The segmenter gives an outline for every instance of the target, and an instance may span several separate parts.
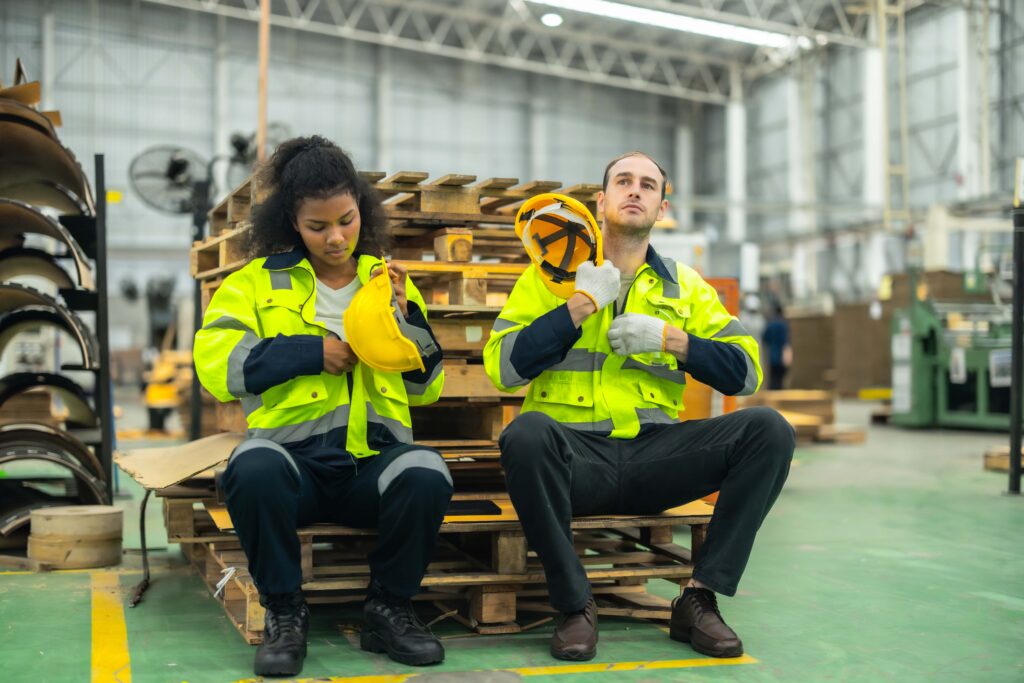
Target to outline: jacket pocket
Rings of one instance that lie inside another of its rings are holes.
[[[649,313],[656,317],[670,322],[679,323],[686,320],[690,317],[691,313],[690,305],[677,299],[655,294],[650,294],[646,297],[646,301],[649,307]]]
[[[280,385],[272,387],[263,392],[262,397],[264,407],[269,410],[282,410],[309,406],[326,400],[328,395],[327,389],[322,379],[316,376],[303,376]]]
[[[678,411],[682,403],[683,386],[670,381],[651,376],[641,376],[638,380],[638,387],[644,401],[654,403],[660,406]]]
[[[532,396],[537,402],[585,407],[592,407],[594,403],[594,395],[592,382],[576,382],[554,381],[549,380],[543,382],[535,383]]]

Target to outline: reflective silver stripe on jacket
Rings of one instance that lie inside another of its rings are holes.
[[[260,438],[267,439],[280,443],[291,443],[303,440],[310,437],[326,433],[334,429],[348,426],[350,406],[346,404],[325,415],[315,419],[295,424],[277,427],[257,428],[250,428],[248,432],[249,438]]]
[[[292,289],[292,283],[289,271],[285,270],[280,271],[270,271],[270,276],[271,286],[273,290],[288,290]]]
[[[510,359],[511,353],[518,337],[522,330],[518,330],[507,335],[499,341],[500,347],[500,354],[499,371],[501,383],[504,387],[522,386],[527,384],[531,381],[520,376],[513,366]]]
[[[565,359],[547,369],[550,371],[569,371],[592,372],[600,369],[607,357],[604,352],[592,351],[582,348],[571,348],[566,355]]]
[[[579,431],[596,432],[602,432],[609,433],[614,430],[614,424],[611,418],[600,421],[592,422],[578,422],[574,423],[566,422],[559,422],[562,426]]]
[[[400,442],[405,443],[413,443],[413,433],[411,427],[407,427],[399,421],[395,419],[379,415],[376,411],[371,403],[366,401],[367,422],[381,425],[390,431],[395,438]]]
[[[492,331],[499,333],[507,329],[517,326],[519,323],[514,322],[506,319],[497,318],[494,323],[492,327]]]
[[[378,493],[382,496],[394,480],[403,473],[414,468],[433,470],[442,474],[449,485],[453,485],[452,479],[448,469],[442,457],[437,452],[423,449],[421,450],[410,450],[400,455],[388,465],[378,477]]]
[[[673,417],[667,414],[662,410],[658,408],[636,408],[635,410],[638,418],[641,425],[650,424],[674,424],[680,421],[677,417]]]
[[[296,476],[301,476],[299,469],[292,456],[283,446],[276,442],[265,438],[250,438],[238,445],[228,458],[228,465],[237,457],[245,452],[260,448],[272,450],[282,455],[289,464],[294,469]]]
[[[253,348],[260,343],[261,339],[251,332],[246,332],[242,338],[231,351],[228,357],[227,370],[227,387],[230,393],[237,397],[252,394],[246,388],[245,381],[244,366]]]
[[[684,386],[686,382],[684,370],[673,370],[664,365],[650,365],[642,363],[632,358],[628,358],[623,364],[622,369],[637,369],[652,375],[672,382]]]
[[[425,383],[418,383],[407,380],[403,380],[406,390],[408,395],[412,395],[419,396],[424,394],[428,388],[437,378],[443,370],[443,363],[438,361]]]
[[[714,338],[732,337],[739,336],[750,336],[749,332],[738,319],[732,318],[729,323],[711,337]]]
[[[736,395],[744,396],[753,394],[756,390],[758,381],[756,368],[754,362],[750,356],[744,351],[743,355],[746,363],[746,374],[743,389]]]

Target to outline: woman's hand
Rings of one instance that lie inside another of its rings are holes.
[[[406,293],[406,283],[407,271],[404,267],[389,261],[387,265],[395,294],[397,302],[404,317],[408,317],[408,303]]]
[[[339,375],[352,370],[358,361],[357,357],[349,344],[332,335],[324,338],[323,346],[324,364],[324,371],[330,374]]]

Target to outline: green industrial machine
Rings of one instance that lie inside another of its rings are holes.
[[[916,296],[916,278],[911,278],[911,302],[909,308],[894,311],[892,321],[892,424],[910,427],[952,427],[1003,430],[1009,429],[1011,370],[1011,306],[997,303],[958,303],[934,301]]]

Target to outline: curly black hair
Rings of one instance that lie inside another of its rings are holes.
[[[358,174],[348,154],[325,137],[315,136],[294,138],[281,144],[269,159],[256,170],[254,181],[258,187],[270,189],[270,193],[254,211],[248,246],[249,253],[252,258],[303,248],[303,242],[295,227],[299,203],[306,198],[322,199],[348,192],[355,198],[359,210],[361,227],[356,253],[383,256],[391,245],[388,223],[381,201],[368,182]]]

